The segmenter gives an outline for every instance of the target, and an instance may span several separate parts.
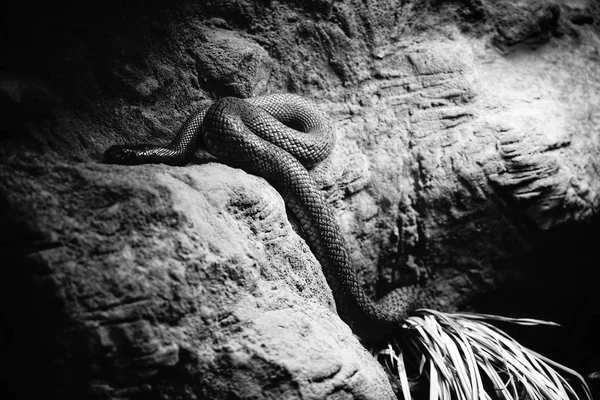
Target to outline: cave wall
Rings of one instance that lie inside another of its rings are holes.
[[[113,143],[165,142],[198,104],[224,96],[248,97],[273,92],[293,92],[312,98],[333,117],[339,138],[332,157],[314,172],[343,228],[367,292],[376,298],[405,283],[419,283],[434,289],[449,309],[456,308],[557,320],[567,327],[562,331],[519,333],[523,340],[585,372],[598,368],[600,350],[595,342],[599,300],[595,288],[594,262],[600,183],[598,176],[598,4],[593,1],[185,1],[172,5],[140,0],[124,4],[112,1],[83,6],[71,1],[38,7],[26,2],[7,2],[1,42],[8,54],[0,71],[1,137],[2,248],[7,263],[3,286],[3,369],[13,382],[8,388],[25,399],[49,391],[63,398],[257,398],[286,395],[307,398],[392,397],[383,373],[332,311],[332,299],[316,263],[278,195],[261,180],[222,165],[118,167],[102,164],[102,152]],[[31,379],[43,382],[38,387],[24,384]]]

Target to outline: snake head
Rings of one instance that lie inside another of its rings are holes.
[[[146,162],[144,155],[145,145],[132,146],[114,145],[106,150],[104,154],[104,161],[108,163],[115,164],[121,164],[130,165],[141,164]]]

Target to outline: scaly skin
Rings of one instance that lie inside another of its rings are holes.
[[[332,289],[340,316],[349,324],[355,333],[365,339],[378,339],[401,326],[409,311],[432,302],[422,291],[412,287],[395,290],[376,303],[368,297],[359,283],[347,244],[331,211],[307,170],[328,156],[334,146],[334,131],[327,117],[313,104],[299,96],[287,94],[277,94],[248,99],[226,98],[218,100],[209,107],[202,107],[187,120],[171,143],[165,147],[151,145],[113,146],[105,152],[105,160],[110,163],[127,164],[162,163],[182,166],[194,151],[196,145],[203,141],[209,151],[221,161],[232,166],[241,168],[263,177],[276,187],[299,220],[309,245],[322,267],[328,283]]]

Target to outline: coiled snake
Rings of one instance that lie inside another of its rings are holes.
[[[194,153],[196,145],[202,140],[209,151],[221,161],[232,166],[241,168],[265,178],[282,194],[288,206],[297,217],[305,234],[307,242],[321,265],[334,296],[339,314],[351,327],[355,333],[365,339],[378,339],[399,327],[409,311],[431,301],[421,291],[411,287],[395,290],[376,303],[368,297],[359,283],[347,245],[333,214],[307,170],[327,157],[334,146],[334,132],[328,118],[314,104],[299,96],[288,94],[276,94],[247,99],[223,98],[197,111],[186,121],[170,144],[164,147],[146,144],[140,145],[112,146],[105,153],[105,160],[110,163],[127,164],[158,163],[181,165]]]

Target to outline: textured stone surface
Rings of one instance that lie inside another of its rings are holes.
[[[13,213],[27,219],[27,211],[36,213],[31,226],[8,226],[13,236],[3,240],[17,244],[23,236],[36,236],[45,249],[32,252],[22,249],[26,270],[11,272],[10,280],[33,279],[30,291],[53,302],[46,306],[69,324],[54,323],[47,340],[56,340],[63,350],[57,360],[40,360],[58,363],[63,368],[45,373],[71,387],[86,381],[89,386],[82,395],[116,398],[152,392],[156,395],[190,391],[191,398],[225,398],[232,395],[256,398],[357,398],[373,399],[394,398],[384,372],[335,313],[335,305],[320,268],[304,241],[295,233],[289,223],[281,196],[263,180],[218,164],[173,168],[161,166],[133,167],[58,163],[51,166],[3,167],[5,206]],[[30,330],[47,331],[37,320],[30,320],[23,326],[15,326],[16,332]],[[173,389],[168,377],[175,377],[181,384]],[[18,334],[14,344],[28,346]]]
[[[1,131],[0,202],[2,254],[8,265],[2,281],[1,371],[13,381],[7,388],[26,398],[55,393],[61,398],[160,399],[227,398],[385,398],[393,395],[382,371],[334,313],[332,300],[318,266],[277,193],[263,180],[217,164],[171,168],[163,166],[118,167],[100,164],[102,152],[112,143],[167,142],[192,109],[216,95],[250,96],[266,92],[297,92],[315,100],[335,120],[339,139],[332,157],[312,172],[336,212],[367,291],[377,298],[400,285],[418,282],[434,287],[448,306],[559,320],[567,333],[532,331],[528,344],[547,348],[583,372],[600,368],[600,349],[596,341],[599,303],[594,276],[600,185],[598,34],[598,5],[592,1],[423,2],[419,1],[226,1],[163,3],[156,1],[96,4],[89,11],[80,6],[31,9],[26,2],[14,3],[3,42],[10,51],[0,77]],[[102,27],[92,23],[91,16],[105,18]]]

